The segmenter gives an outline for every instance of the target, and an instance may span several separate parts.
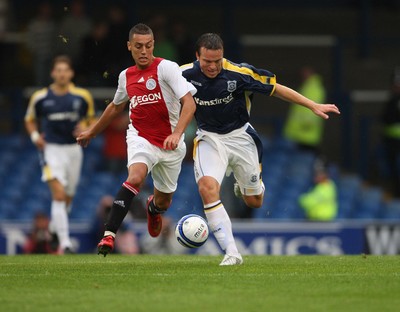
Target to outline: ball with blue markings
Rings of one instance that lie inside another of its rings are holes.
[[[206,220],[200,216],[195,214],[186,215],[179,220],[176,226],[175,233],[177,239],[180,244],[188,248],[198,248],[204,244],[207,240],[209,235],[209,229]]]

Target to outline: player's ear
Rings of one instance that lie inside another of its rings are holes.
[[[196,50],[196,59],[199,60],[200,55],[199,54]]]
[[[127,41],[127,47],[130,52],[131,50],[131,45],[130,41]]]

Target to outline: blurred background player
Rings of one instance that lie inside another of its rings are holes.
[[[287,139],[296,143],[299,148],[305,150],[310,151],[317,155],[319,147],[323,134],[324,120],[305,107],[295,103],[291,103],[284,129],[284,135]],[[326,97],[326,93],[321,76],[317,74],[313,68],[309,66],[304,66],[300,72],[302,82],[299,88],[298,92],[307,98],[317,103],[325,103]]]
[[[113,100],[107,107],[97,122],[90,128],[79,135],[76,142],[85,147],[97,135],[107,127],[124,109],[127,103],[131,104],[129,114],[131,121],[127,131],[128,159],[128,177],[121,187],[115,198],[106,222],[104,236],[98,245],[98,253],[106,256],[114,247],[115,236],[129,210],[133,200],[142,187],[149,172],[151,172],[154,184],[154,194],[149,197],[147,203],[147,209],[148,231],[153,238],[159,236],[162,228],[162,219],[161,214],[168,209],[177,186],[177,181],[186,152],[186,147],[183,136],[185,130],[192,119],[196,108],[192,95],[197,90],[182,77],[182,73],[176,63],[161,58],[153,57],[154,39],[152,30],[147,25],[139,23],[130,29],[127,46],[136,65],[125,69],[120,73],[118,87]]]
[[[247,64],[234,64],[223,57],[224,48],[222,39],[216,34],[211,33],[201,35],[196,44],[196,61],[187,65],[182,66],[183,75],[187,80],[195,85],[198,91],[194,97],[197,106],[195,115],[198,126],[198,130],[194,150],[194,172],[200,195],[203,201],[205,214],[209,225],[225,255],[220,265],[235,265],[242,264],[243,260],[237,248],[232,231],[232,225],[228,214],[220,198],[220,190],[225,174],[229,175],[232,171],[237,182],[236,193],[240,193],[247,206],[254,208],[258,208],[263,204],[264,186],[261,179],[261,171],[262,143],[256,131],[249,123],[249,115],[251,103],[251,94],[255,92],[267,95],[273,95],[283,100],[301,105],[309,109],[318,116],[327,119],[329,112],[339,113],[338,108],[332,104],[320,105],[291,89],[277,83],[275,75],[267,70],[259,69]]]
[[[93,98],[87,90],[76,87],[72,82],[74,74],[70,58],[66,56],[59,56],[54,59],[51,74],[53,82],[50,86],[37,91],[31,96],[25,118],[25,126],[33,142],[39,151],[43,169],[42,180],[48,184],[52,195],[51,212],[51,231],[57,235],[62,253],[71,252],[72,245],[69,234],[68,214],[79,180],[83,156],[81,147],[76,144],[76,134],[91,123],[94,119],[95,115]]]

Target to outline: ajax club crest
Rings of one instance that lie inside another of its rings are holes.
[[[146,83],[146,88],[149,90],[154,90],[156,87],[156,81],[152,78],[151,78],[147,80]]]
[[[227,81],[227,91],[230,92],[234,92],[236,90],[237,82],[238,81],[233,80],[235,81]]]

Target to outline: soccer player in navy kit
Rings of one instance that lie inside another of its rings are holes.
[[[293,90],[276,82],[275,74],[263,69],[259,69],[247,64],[236,64],[223,57],[223,41],[217,34],[207,33],[199,37],[196,46],[196,55],[197,61],[180,67],[184,77],[195,86],[198,91],[194,97],[196,104],[196,111],[195,116],[198,126],[198,130],[193,153],[194,159],[194,172],[199,191],[204,205],[204,209],[209,225],[225,255],[220,265],[235,265],[242,264],[243,260],[236,246],[233,235],[231,221],[220,199],[220,186],[226,173],[232,171],[237,182],[235,186],[248,207],[259,208],[263,203],[264,186],[261,179],[261,167],[262,145],[256,131],[249,123],[249,115],[251,104],[251,94],[255,92],[267,95],[273,95],[283,100],[305,106],[324,119],[328,118],[327,113],[339,113],[338,108],[332,104],[317,104]]]
[[[37,91],[31,96],[25,118],[25,125],[32,141],[37,147],[42,158],[42,180],[48,184],[52,197],[50,230],[57,235],[60,247],[60,253],[67,253],[72,252],[72,246],[69,235],[68,214],[79,180],[83,157],[82,148],[76,144],[76,136],[85,126],[89,126],[93,121],[95,116],[94,103],[91,94],[85,89],[76,87],[72,82],[74,74],[71,61],[68,56],[59,56],[54,59],[51,74],[53,82],[49,87]]]
[[[196,91],[193,85],[187,82],[176,63],[153,56],[154,44],[153,32],[146,24],[137,24],[130,31],[127,46],[134,60],[136,65],[123,70],[119,76],[118,88],[112,101],[107,107],[95,125],[78,136],[77,141],[81,146],[86,146],[92,138],[99,134],[124,108],[129,101],[130,124],[127,133],[128,157],[128,177],[121,187],[116,196],[106,223],[104,236],[98,245],[98,252],[105,256],[113,249],[116,233],[127,213],[133,197],[137,195],[147,176],[151,172],[154,185],[154,194],[148,198],[147,205],[148,232],[153,238],[160,235],[162,223],[161,214],[168,209],[171,203],[173,194],[176,189],[182,162],[186,152],[186,148],[183,138],[183,133],[193,117],[196,106],[192,96]]]

